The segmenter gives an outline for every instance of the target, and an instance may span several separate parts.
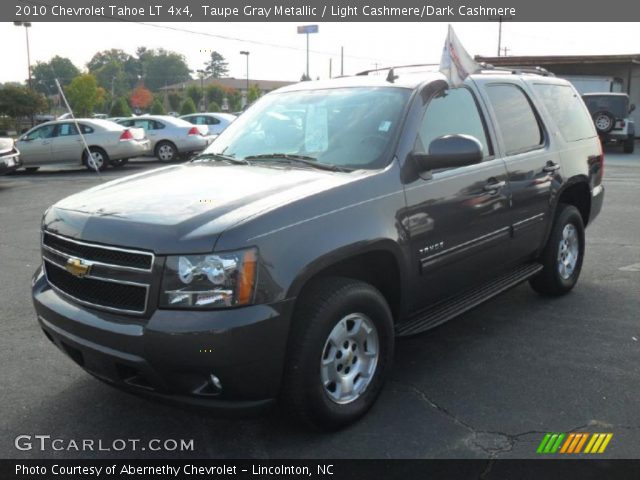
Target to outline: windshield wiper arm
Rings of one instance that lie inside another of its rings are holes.
[[[293,154],[279,153],[266,154],[254,155],[245,157],[245,160],[261,160],[268,159],[285,160],[291,162],[298,163],[314,167],[315,168],[323,170],[334,171],[347,172],[352,170],[346,168],[324,163],[318,162],[316,158],[309,156]]]
[[[217,161],[224,161],[235,164],[242,165],[249,165],[249,161],[242,159],[237,159],[231,156],[226,155],[219,153],[205,153],[198,155],[191,160],[193,161],[207,159],[211,159]]]

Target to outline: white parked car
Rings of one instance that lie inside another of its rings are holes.
[[[91,157],[87,154],[84,143],[76,127],[76,122],[69,120],[58,120],[44,123],[33,128],[25,133],[17,140],[16,145],[19,150],[23,166],[29,171],[36,171],[40,166],[59,165],[84,165],[91,170],[95,168],[102,170],[110,165],[117,166],[124,165],[129,158],[150,154],[150,142],[146,137],[143,129],[135,128],[127,128],[110,121],[97,119],[84,119],[76,119],[91,151]]]
[[[236,116],[228,113],[199,113],[195,114],[184,115],[179,117],[191,123],[197,125],[207,125],[210,135],[218,135],[227,128],[229,124],[233,122],[236,118]]]
[[[184,120],[166,115],[146,115],[138,117],[124,119],[117,121],[122,126],[143,128],[151,143],[151,151],[161,162],[169,162],[177,159],[179,155],[202,151],[213,142],[214,136],[210,135],[206,126],[202,125],[194,125]]]

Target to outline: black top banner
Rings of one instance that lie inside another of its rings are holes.
[[[7,21],[134,21],[190,22],[348,22],[412,22],[517,21],[572,22],[591,21],[596,22],[637,21],[640,17],[640,3],[626,0],[584,0],[577,2],[550,0],[485,0],[472,2],[468,0],[359,0],[333,1],[305,0],[65,0],[3,0],[0,4],[0,19]]]

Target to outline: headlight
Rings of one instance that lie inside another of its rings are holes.
[[[257,255],[255,248],[241,251],[227,253],[199,255],[169,256],[166,261],[162,284],[160,307],[177,308],[199,308],[206,309],[246,305],[252,303],[256,276]]]

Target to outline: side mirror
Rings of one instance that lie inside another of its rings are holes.
[[[480,142],[473,136],[459,134],[461,135],[446,135],[435,139],[429,144],[428,153],[412,153],[411,156],[416,163],[420,171],[428,171],[438,169],[446,169],[466,166],[482,162],[483,155],[483,148]]]
[[[636,108],[635,104],[630,104],[629,109],[629,113],[633,112]]]

